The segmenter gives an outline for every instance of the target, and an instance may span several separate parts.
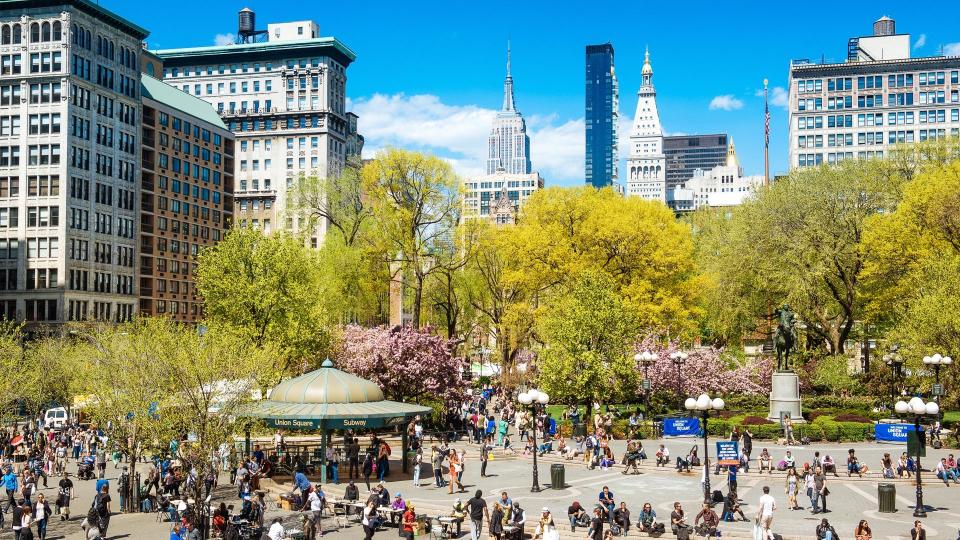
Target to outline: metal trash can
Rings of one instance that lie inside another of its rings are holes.
[[[879,512],[890,513],[896,512],[895,502],[896,498],[896,489],[894,484],[890,483],[880,483],[878,486],[878,492]]]
[[[586,437],[586,426],[584,422],[577,422],[572,425],[572,432],[573,437]]]
[[[562,464],[553,464],[550,469],[551,483],[551,487],[554,489],[565,489],[565,466]]]

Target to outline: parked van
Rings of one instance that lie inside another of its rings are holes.
[[[47,410],[44,415],[44,425],[51,429],[58,430],[66,427],[68,419],[68,414],[66,409],[62,407],[55,407]]]

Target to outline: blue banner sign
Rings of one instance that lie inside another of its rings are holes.
[[[914,424],[899,423],[895,424],[887,423],[877,423],[875,426],[875,438],[877,442],[886,442],[907,443],[908,433],[914,429]]]
[[[700,419],[687,417],[674,417],[663,419],[663,433],[664,437],[695,437],[700,435]]]
[[[716,443],[718,464],[721,466],[739,465],[739,460],[738,441],[717,441]]]

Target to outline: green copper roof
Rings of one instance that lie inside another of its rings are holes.
[[[0,0],[0,10],[9,11],[28,8],[40,8],[62,6],[72,6],[110,25],[118,27],[124,31],[142,40],[149,35],[149,31],[143,28],[90,0]]]
[[[222,46],[210,46],[160,50],[153,51],[164,60],[165,66],[183,66],[199,63],[211,63],[221,61],[252,59],[283,59],[299,54],[310,54],[314,52],[333,57],[343,64],[348,65],[356,59],[356,54],[336,38],[329,37],[311,39],[239,44]]]
[[[211,104],[152,77],[142,73],[141,78],[141,87],[143,96],[200,119],[222,129],[226,130],[227,128]]]

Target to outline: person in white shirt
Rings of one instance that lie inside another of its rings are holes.
[[[311,491],[308,497],[308,502],[312,515],[312,521],[315,527],[315,530],[319,531],[321,537],[323,535],[323,531],[321,523],[322,512],[323,508],[325,495],[322,491],[320,484],[316,484],[315,489]]]
[[[769,493],[769,487],[764,485],[763,490],[764,494],[760,497],[758,510],[757,521],[764,533],[764,538],[773,540],[771,529],[774,511],[777,507],[775,500]]]
[[[281,518],[277,517],[273,521],[268,531],[267,535],[270,540],[281,540],[286,537],[286,532],[282,524]]]
[[[369,499],[366,506],[363,510],[362,519],[363,528],[365,535],[365,540],[372,540],[374,534],[375,526],[376,526],[374,522],[376,518],[376,503],[373,499]]]

